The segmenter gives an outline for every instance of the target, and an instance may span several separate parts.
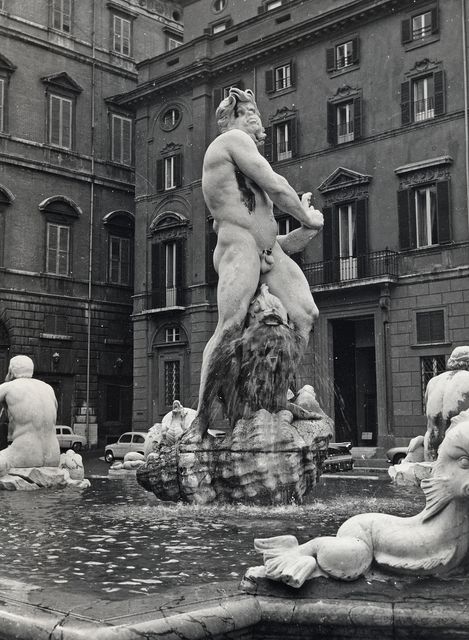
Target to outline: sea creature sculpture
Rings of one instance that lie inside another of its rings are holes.
[[[264,554],[265,576],[298,588],[308,579],[320,576],[332,577],[341,580],[354,580],[365,574],[374,562],[382,567],[392,571],[416,575],[444,575],[458,567],[468,551],[469,543],[469,411],[466,410],[452,419],[451,424],[439,449],[438,458],[434,466],[431,477],[422,481],[421,485],[426,497],[426,507],[417,515],[410,517],[401,517],[379,513],[366,513],[353,516],[340,527],[335,537],[319,537],[300,545],[294,536],[284,536],[255,540],[255,548]]]

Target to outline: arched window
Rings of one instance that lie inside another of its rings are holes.
[[[152,235],[151,256],[151,308],[185,307],[185,255],[188,220],[176,212],[163,212],[156,217],[150,226],[150,231]]]
[[[131,286],[133,277],[133,248],[134,226],[134,216],[130,212],[124,211],[113,211],[104,217],[103,222],[108,231],[108,250],[107,273],[107,279],[109,283],[124,286]]]
[[[80,208],[68,197],[58,195],[45,200],[38,206],[45,216],[46,224],[46,241],[45,264],[45,272],[52,275],[69,276],[73,272],[72,263],[72,247],[73,243],[72,230],[73,224],[80,216],[82,212]]]

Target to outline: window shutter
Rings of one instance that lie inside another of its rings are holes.
[[[356,97],[353,101],[353,107],[354,129],[354,139],[360,139],[362,136],[362,97]]]
[[[354,204],[356,219],[356,244],[358,277],[365,277],[369,275],[368,260],[368,200],[364,198],[357,200]]]
[[[217,109],[219,105],[223,98],[223,92],[222,88],[217,88],[213,90],[213,106],[215,110]]]
[[[399,243],[400,249],[404,250],[416,247],[416,231],[415,208],[414,192],[411,190],[404,189],[397,192],[398,204]]]
[[[174,174],[175,186],[179,188],[182,184],[182,169],[183,155],[181,154],[176,154],[174,157]]]
[[[131,120],[124,118],[122,121],[123,133],[122,148],[122,162],[125,164],[130,165],[132,160],[131,155],[132,146],[131,142],[132,124]]]
[[[401,36],[402,44],[410,43],[412,40],[411,18],[407,19],[406,19],[401,22]]]
[[[262,14],[266,12],[266,6],[264,5],[260,5],[257,10],[258,14]]]
[[[292,118],[288,123],[290,141],[292,157],[296,157],[298,154],[298,130],[297,132],[298,127],[297,118]]]
[[[70,149],[72,148],[72,101],[64,99],[61,101],[62,109],[62,118],[63,122],[62,127],[62,137],[61,146]]]
[[[329,144],[333,145],[337,144],[337,137],[336,114],[336,104],[329,102],[327,104],[327,140]]]
[[[111,130],[112,142],[112,161],[119,161],[120,157],[120,128],[119,126],[120,122],[117,116],[112,115],[111,125],[112,131]]]
[[[445,100],[444,71],[438,71],[433,74],[434,86],[434,112],[435,116],[443,115],[445,112]]]
[[[411,113],[410,106],[411,108],[410,93],[410,82],[408,81],[401,84],[401,125],[408,125],[411,121]]]
[[[327,72],[331,72],[335,71],[336,67],[335,60],[335,48],[329,48],[327,49],[326,50],[326,68]]]
[[[272,126],[267,126],[269,127],[265,127],[265,131],[266,137],[264,141],[264,156],[269,162],[273,161],[273,130]]]
[[[327,207],[323,209],[324,218],[323,237],[324,283],[338,281],[340,270],[339,259],[339,244],[338,221],[338,207]]]
[[[438,7],[435,7],[431,9],[431,30],[432,34],[438,33],[439,29],[439,20]]]
[[[359,53],[360,55],[359,46],[360,42],[358,37],[354,37],[352,41],[352,63],[354,64],[358,64],[359,62]]]
[[[265,72],[265,81],[266,93],[270,93],[274,92],[275,88],[274,79],[274,73],[273,69],[270,69]]]
[[[163,191],[165,186],[165,174],[164,159],[158,159],[157,161],[156,174],[156,185],[157,191]]]
[[[176,249],[176,272],[175,276],[176,292],[176,305],[180,306],[184,306],[185,301],[184,298],[184,292],[185,264],[186,260],[185,249],[186,242],[185,239],[179,239],[175,241]]]
[[[441,244],[451,242],[451,231],[450,208],[449,180],[436,182],[437,202],[437,212],[438,234],[438,242]]]
[[[291,85],[292,87],[296,85],[296,66],[294,61],[291,61],[290,64],[290,69]]]
[[[60,99],[57,97],[52,95],[50,98],[50,122],[49,141],[51,144],[58,145],[60,144]]]
[[[212,286],[217,284],[218,280],[218,275],[215,269],[213,262],[213,255],[216,247],[217,241],[217,235],[213,228],[213,223],[210,219],[207,224],[206,243],[206,280],[208,285]]]
[[[166,306],[166,295],[165,282],[166,278],[165,259],[165,253],[164,246],[161,242],[152,244],[151,259],[151,304],[153,308],[162,308]]]

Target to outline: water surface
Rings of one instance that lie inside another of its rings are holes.
[[[381,479],[359,479],[351,476],[336,478],[323,477],[308,505],[302,506],[273,507],[164,505],[137,485],[135,478],[115,479],[92,479],[90,488],[80,493],[72,490],[23,492],[1,492],[0,497],[0,576],[40,585],[78,592],[96,591],[98,596],[116,599],[161,592],[178,586],[240,579],[247,567],[261,563],[261,558],[253,549],[253,538],[287,534],[296,535],[301,543],[317,535],[333,535],[342,522],[350,516],[363,511],[380,511],[402,515],[412,515],[421,510],[424,502],[420,489],[395,487],[386,476]]]

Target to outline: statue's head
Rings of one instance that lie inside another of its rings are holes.
[[[34,366],[32,359],[27,356],[19,355],[14,357],[10,360],[8,372],[6,378],[7,381],[13,380],[19,378],[30,378],[33,376]]]
[[[255,99],[254,93],[249,89],[243,90],[233,87],[229,89],[228,96],[221,101],[216,111],[217,124],[220,132],[222,133],[234,128],[240,128],[251,134],[257,143],[262,142],[266,136],[261,122],[260,115]]]
[[[454,349],[449,358],[446,366],[447,370],[469,370],[469,346],[459,346]]]
[[[438,456],[430,477],[421,481],[421,486],[426,496],[426,506],[423,519],[427,519],[438,513],[453,499],[469,499],[469,410],[465,410],[452,418],[450,426],[447,430],[443,441],[438,450]]]

